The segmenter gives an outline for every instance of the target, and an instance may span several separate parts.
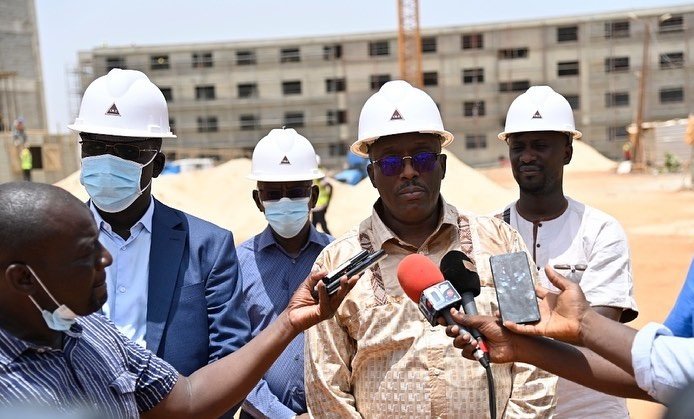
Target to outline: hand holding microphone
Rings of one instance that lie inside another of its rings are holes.
[[[450,308],[459,308],[463,300],[452,284],[445,280],[439,269],[425,256],[418,254],[412,254],[405,257],[398,265],[397,276],[401,286],[410,299],[417,304],[422,313],[432,326],[438,324],[438,317],[443,316],[448,325],[458,325],[461,329],[468,330],[455,321],[451,315]],[[478,347],[474,353],[475,358],[486,368],[490,365],[482,350]]]
[[[455,289],[461,296],[463,312],[468,315],[476,315],[478,314],[474,298],[480,294],[481,288],[480,280],[478,274],[470,269],[467,265],[474,266],[468,256],[462,252],[457,250],[451,250],[442,259],[440,265],[440,269],[443,276]],[[469,332],[477,341],[479,347],[484,354],[486,360],[489,362],[489,352],[482,335],[477,328],[469,328]]]

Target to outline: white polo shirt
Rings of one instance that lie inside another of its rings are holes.
[[[636,317],[637,309],[634,297],[629,250],[625,233],[620,224],[608,214],[567,197],[568,206],[565,212],[555,219],[534,223],[525,219],[517,213],[515,203],[510,206],[510,223],[522,236],[536,263],[541,284],[549,289],[557,290],[549,281],[543,267],[548,264],[565,277],[579,284],[591,306],[606,306],[624,309],[623,318],[629,321]],[[625,399],[606,395],[560,378],[557,387],[557,407],[554,417],[561,418],[605,417],[614,418],[628,418]]]

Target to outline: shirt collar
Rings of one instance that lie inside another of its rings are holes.
[[[322,247],[326,246],[330,243],[331,237],[326,234],[321,234],[313,225],[309,223],[309,231],[308,240],[301,249],[300,253],[304,251],[312,242]],[[258,235],[258,249],[262,250],[270,246],[275,246],[280,247],[275,238],[269,225]]]
[[[55,351],[55,349],[45,346],[35,345],[18,338],[0,327],[0,365],[5,366],[13,362],[23,353],[27,350],[32,349],[44,351]],[[70,337],[75,338],[80,338],[83,329],[81,325],[77,323],[74,323],[69,331],[65,332],[66,338]]]
[[[139,224],[144,228],[150,233],[152,232],[152,224],[154,209],[154,202],[153,197],[150,196],[150,203],[146,211],[138,222],[134,224],[131,228],[131,234],[134,228]],[[100,230],[102,229],[110,232],[111,228],[110,224],[103,219],[94,204],[92,200],[89,200],[89,207]]]
[[[393,239],[404,243],[381,219],[376,208],[382,205],[381,198],[378,198],[372,209],[372,214],[370,218],[370,225],[372,232],[372,241],[375,249],[380,249],[386,241]],[[459,215],[457,209],[453,206],[449,204],[440,195],[440,200],[443,208],[442,215],[435,230],[429,237],[427,241],[438,233],[444,226],[451,225],[457,228]],[[360,226],[360,230],[364,229]]]

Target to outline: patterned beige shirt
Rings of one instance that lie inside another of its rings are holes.
[[[417,252],[426,255],[437,265],[449,250],[462,250],[475,262],[482,284],[481,294],[475,299],[480,314],[491,314],[496,308],[496,298],[489,266],[489,256],[514,251],[527,251],[519,234],[498,219],[458,213],[456,208],[444,202],[443,217],[436,230],[419,249],[400,240],[384,224],[374,209],[372,216],[361,223],[358,230],[347,234],[326,247],[318,257],[316,265],[331,270],[363,248],[384,249],[390,256],[365,273],[332,318],[308,330],[305,335],[305,381],[309,411],[313,417],[342,418],[354,417],[381,418],[489,418],[487,385],[485,371],[477,362],[464,359],[441,327],[432,327],[423,317],[415,304],[404,295],[396,276],[397,265],[407,255]],[[554,409],[556,377],[527,364],[511,363],[492,365],[496,386],[497,412],[505,417],[550,417]]]

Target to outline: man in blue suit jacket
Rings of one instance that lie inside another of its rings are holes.
[[[84,94],[78,118],[69,127],[80,134],[82,163],[81,180],[91,198],[89,205],[99,228],[99,241],[113,255],[113,264],[107,268],[108,299],[102,310],[126,336],[149,349],[170,363],[183,375],[188,375],[205,365],[241,347],[250,337],[250,324],[243,306],[237,259],[231,232],[156,201],[151,195],[151,180],[163,171],[165,156],[161,152],[162,138],[176,138],[169,130],[167,108],[162,92],[140,71],[115,69],[91,83]]]

